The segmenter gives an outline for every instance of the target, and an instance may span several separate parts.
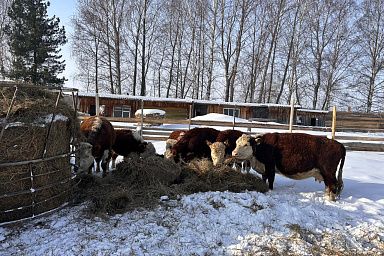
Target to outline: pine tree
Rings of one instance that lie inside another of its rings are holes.
[[[59,27],[59,18],[55,17],[49,18],[47,14],[47,8],[50,3],[43,0],[14,0],[8,12],[10,18],[10,22],[6,27],[6,32],[10,39],[9,44],[13,58],[12,62],[12,66],[9,77],[19,81],[30,82],[37,85],[48,85],[52,86],[61,85],[66,81],[64,77],[58,79],[58,75],[64,71],[65,67],[64,60],[60,60],[62,56],[60,54],[60,46],[65,44],[67,41],[64,27]]]

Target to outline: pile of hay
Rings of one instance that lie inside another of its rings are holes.
[[[57,108],[55,108],[58,92],[39,87],[28,87],[18,86],[14,103],[11,107],[12,99],[15,91],[15,87],[0,87],[0,131],[4,131],[0,139],[0,185],[0,223],[29,217],[58,207],[69,200],[70,182],[72,176],[69,161],[69,156],[57,158],[56,157],[70,152],[70,141],[76,136],[78,124],[75,111],[60,100]],[[43,158],[55,158],[50,160],[38,161]],[[9,112],[8,120],[5,118]]]
[[[226,165],[219,167],[214,167],[211,161],[207,159],[202,159],[198,160],[194,160],[184,167],[184,176],[185,174],[184,182],[180,184],[184,191],[191,193],[213,191],[225,191],[240,192],[248,190],[249,191],[268,192],[268,186],[260,178],[249,173],[241,173]]]
[[[229,191],[238,192],[249,190],[264,192],[268,191],[267,185],[259,178],[249,174],[243,174],[225,166],[218,169],[213,168],[212,162],[206,159],[193,161],[189,164],[185,166],[181,166],[170,160],[153,155],[148,157],[132,156],[117,165],[117,169],[105,178],[101,178],[90,175],[84,175],[80,177],[81,181],[79,185],[78,198],[79,202],[90,200],[88,207],[89,213],[96,215],[111,214],[122,213],[139,207],[150,208],[157,206],[161,196],[167,196],[171,199],[175,199],[182,195],[186,195],[199,192],[216,191]]]
[[[116,165],[116,169],[105,178],[101,178],[86,174],[79,176],[80,181],[77,196],[79,201],[90,200],[89,211],[94,214],[101,214],[105,213],[110,214],[120,213],[140,207],[148,208],[154,205],[158,202],[160,196],[165,195],[172,194],[171,184],[175,183],[179,179],[181,171],[180,166],[169,160],[153,155],[144,158],[132,153],[131,156],[122,162]]]

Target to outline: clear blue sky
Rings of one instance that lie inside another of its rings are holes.
[[[70,40],[73,30],[71,24],[71,19],[74,14],[75,16],[77,1],[75,0],[50,0],[50,5],[48,8],[48,16],[51,17],[54,15],[60,18],[60,26],[65,26],[66,34],[69,41],[62,49],[62,54],[66,64],[66,69],[62,74],[69,80],[65,84],[66,87],[77,87],[74,83],[73,76],[76,68],[74,59],[71,55],[71,46]]]

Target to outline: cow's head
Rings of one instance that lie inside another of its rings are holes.
[[[258,142],[258,139],[256,138],[251,137],[250,135],[244,134],[236,140],[236,147],[232,152],[232,156],[238,159],[243,160],[248,160],[252,158],[254,152],[253,151],[253,145]]]
[[[93,148],[91,144],[86,142],[80,142],[76,153],[76,161],[79,166],[79,172],[87,172],[91,166],[94,162],[94,158],[92,154],[92,148]]]
[[[166,144],[166,149],[164,155],[165,158],[168,159],[172,159],[174,157],[172,153],[172,148],[177,142],[177,140],[173,139],[167,139]]]
[[[215,142],[213,143],[207,140],[206,142],[207,144],[210,148],[211,152],[211,156],[213,163],[214,166],[217,166],[223,163],[225,159],[225,151],[226,147],[225,143],[221,142]]]

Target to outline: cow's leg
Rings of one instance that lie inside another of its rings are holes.
[[[100,162],[102,161],[102,157],[95,157],[96,165],[96,173],[99,173],[100,171]]]
[[[242,162],[243,168],[244,168],[246,173],[250,173],[251,168],[250,161],[248,160],[246,160]]]
[[[327,175],[323,175],[324,179],[325,187],[325,197],[330,201],[335,201],[337,194],[338,190],[337,187],[338,183],[336,178],[335,175],[325,174]]]
[[[116,160],[118,156],[115,152],[112,152],[111,161],[112,159],[111,168],[114,169],[116,168]]]
[[[266,169],[265,174],[261,175],[263,176],[263,179],[265,182],[267,178],[268,180],[268,185],[270,190],[273,190],[273,185],[275,177],[275,171],[274,167],[271,166],[273,165],[266,165],[265,168]]]
[[[94,160],[90,166],[89,166],[88,170],[88,174],[92,174],[92,173],[94,166]]]
[[[112,151],[110,150],[105,150],[103,156],[101,164],[101,168],[103,169],[103,172],[102,176],[105,177],[109,170],[109,163],[112,156]]]

